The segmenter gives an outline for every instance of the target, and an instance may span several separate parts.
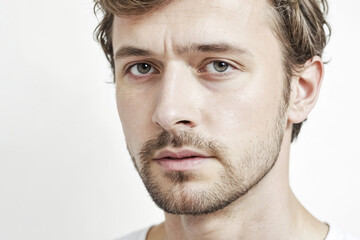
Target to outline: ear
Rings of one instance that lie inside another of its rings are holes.
[[[293,124],[302,122],[306,119],[308,115],[315,105],[317,101],[319,94],[322,81],[324,74],[324,65],[321,58],[318,56],[314,56],[313,58],[307,61],[301,70],[300,74],[292,79],[291,90],[292,90],[291,95],[288,111],[288,122]]]

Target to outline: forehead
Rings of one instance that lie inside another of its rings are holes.
[[[234,45],[246,46],[256,51],[256,47],[267,41],[269,37],[273,37],[269,26],[268,7],[266,0],[228,0],[224,1],[218,0],[174,0],[169,4],[155,11],[138,16],[132,17],[123,17],[115,16],[114,21],[112,38],[114,51],[124,45],[133,45],[163,53],[166,49],[194,42],[208,43],[215,42],[229,42]]]

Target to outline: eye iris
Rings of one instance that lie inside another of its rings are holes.
[[[221,72],[223,72],[227,70],[229,66],[227,63],[219,61],[217,61],[213,63],[213,65],[216,71]]]
[[[151,69],[151,66],[149,64],[145,63],[139,63],[141,64],[137,64],[137,71],[138,69],[139,73],[144,74],[148,73]]]

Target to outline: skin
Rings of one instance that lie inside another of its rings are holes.
[[[171,3],[155,12],[135,17],[115,17],[113,28],[113,47],[116,54],[115,71],[118,110],[129,151],[133,157],[135,166],[141,169],[139,152],[144,144],[155,137],[164,130],[176,136],[181,131],[193,131],[208,139],[215,139],[227,146],[227,153],[231,161],[237,164],[245,149],[258,140],[265,139],[276,121],[283,97],[284,75],[282,66],[280,45],[270,27],[271,20],[268,13],[268,7],[265,0],[239,0],[217,1],[202,0],[196,1],[182,0]],[[315,56],[306,63],[298,76],[292,78],[290,102],[284,114],[281,126],[284,135],[276,163],[260,182],[249,190],[246,194],[226,207],[213,213],[201,216],[165,214],[165,222],[151,229],[146,239],[324,239],[329,228],[316,219],[299,203],[289,187],[288,165],[292,124],[304,121],[316,102],[323,77],[323,64],[320,57]],[[221,178],[218,173],[223,167],[220,161],[213,157],[195,171],[199,180],[191,180],[184,184],[182,194],[189,194],[194,190],[210,186]],[[232,51],[219,52],[179,51],[194,43],[199,44],[227,43],[245,50],[246,54]],[[176,185],[164,177],[162,168],[154,163],[150,169],[164,191],[171,191]],[[232,66],[224,75],[215,72],[211,62],[215,60],[225,61]],[[131,45],[139,49],[151,50],[151,55],[143,54],[137,57],[119,50]],[[155,67],[149,74],[139,74],[133,64],[143,62],[150,64]]]

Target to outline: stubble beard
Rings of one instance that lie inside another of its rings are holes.
[[[178,135],[174,136],[164,130],[155,138],[146,142],[142,148],[140,154],[139,163],[132,157],[134,164],[148,191],[154,202],[162,209],[166,212],[173,214],[183,214],[197,216],[212,213],[224,208],[244,195],[261,181],[264,177],[272,168],[275,164],[279,154],[284,133],[284,111],[285,107],[282,103],[277,117],[272,127],[266,135],[261,139],[254,140],[247,146],[243,147],[242,155],[237,159],[232,159],[228,156],[226,146],[217,140],[208,140],[196,133],[189,131],[180,132]],[[210,185],[192,186],[197,178],[196,172],[187,172],[181,171],[165,172],[163,176],[155,175],[152,170],[154,152],[167,146],[171,146],[175,148],[185,146],[191,146],[215,156],[218,161],[222,164],[223,168],[217,172],[216,181]],[[163,182],[167,180],[171,184],[171,188],[163,189]]]

